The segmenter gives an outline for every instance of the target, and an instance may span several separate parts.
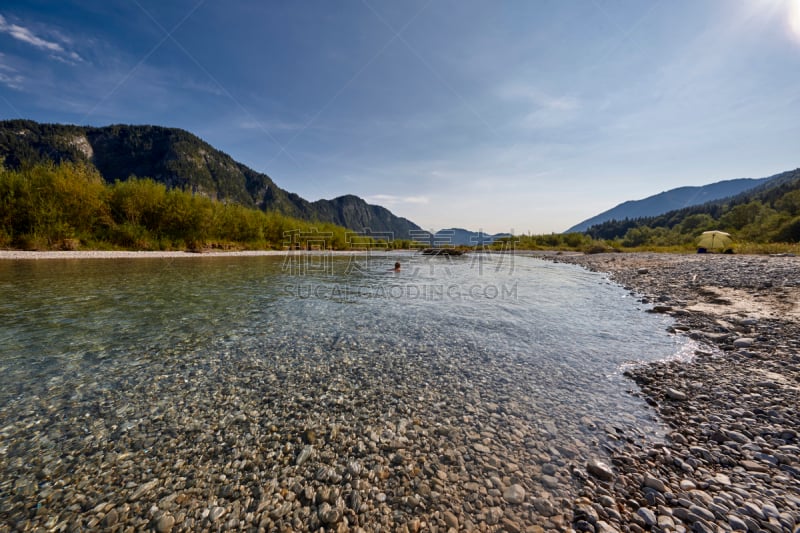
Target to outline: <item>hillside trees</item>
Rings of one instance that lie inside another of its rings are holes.
[[[47,163],[28,165],[16,170],[0,168],[0,246],[34,249],[72,249],[80,246],[137,249],[198,249],[206,247],[233,248],[283,248],[289,231],[312,232],[325,232],[326,247],[347,248],[346,229],[331,224],[303,221],[274,212],[266,213],[234,203],[217,201],[185,190],[167,188],[164,184],[145,178],[132,177],[108,185],[93,167],[85,164],[66,162],[58,165]]]

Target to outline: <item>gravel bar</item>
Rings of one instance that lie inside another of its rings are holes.
[[[653,306],[648,311],[669,314],[675,318],[674,331],[704,343],[691,362],[662,362],[636,367],[625,374],[639,384],[640,392],[672,429],[664,446],[631,446],[616,451],[608,468],[590,467],[573,514],[573,528],[578,531],[691,531],[699,533],[721,531],[796,532],[800,523],[800,328],[800,259],[792,256],[684,255],[660,254],[547,255],[554,261],[578,264],[595,271],[602,271]]]

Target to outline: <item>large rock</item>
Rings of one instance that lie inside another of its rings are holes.
[[[521,485],[517,484],[513,484],[505,490],[503,494],[503,498],[509,503],[514,504],[520,504],[524,502],[526,494],[525,489]]]
[[[745,337],[741,337],[734,340],[732,345],[736,348],[746,348],[751,347],[754,343],[754,339]]]
[[[611,468],[605,463],[596,459],[592,459],[587,462],[587,471],[595,477],[604,481],[610,481],[614,479],[614,474]]]
[[[667,397],[675,401],[684,401],[688,399],[687,395],[683,392],[673,388],[667,388],[666,393]]]

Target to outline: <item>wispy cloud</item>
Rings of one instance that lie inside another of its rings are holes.
[[[497,92],[501,98],[507,100],[527,102],[536,107],[556,111],[571,111],[576,109],[580,106],[580,102],[576,97],[568,95],[552,95],[536,87],[529,86],[518,83],[501,86]]]
[[[6,33],[15,39],[28,44],[34,47],[44,51],[50,52],[50,57],[59,61],[70,63],[83,61],[82,57],[76,52],[71,50],[67,50],[62,44],[53,40],[48,40],[36,35],[33,31],[26,27],[17,24],[9,23],[3,15],[0,15],[0,33]],[[63,43],[67,45],[70,41],[61,37]]]
[[[503,100],[513,103],[520,110],[527,108],[528,112],[523,114],[517,124],[526,129],[534,129],[559,127],[573,120],[577,112],[581,107],[581,100],[569,94],[556,95],[550,94],[536,87],[517,83],[501,86],[497,91],[497,95]]]
[[[386,194],[376,194],[365,197],[366,201],[370,203],[391,206],[405,204],[413,204],[417,205],[422,204],[429,204],[430,198],[426,196],[401,196]]]
[[[18,73],[16,69],[6,64],[4,54],[0,53],[0,83],[12,89],[21,90],[24,77]]]
[[[266,129],[272,131],[294,131],[304,129],[305,124],[298,122],[289,122],[277,120],[259,120],[249,117],[242,120],[238,123],[238,127],[243,130],[259,130]]]

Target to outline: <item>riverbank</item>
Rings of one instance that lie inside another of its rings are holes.
[[[140,258],[189,258],[212,257],[283,256],[292,253],[320,253],[346,255],[356,253],[349,251],[318,251],[310,252],[302,251],[292,252],[284,250],[248,250],[228,252],[224,251],[211,251],[199,253],[184,251],[116,251],[93,250],[71,251],[33,251],[11,250],[0,250],[0,260],[22,260],[65,259],[117,259]]]
[[[800,523],[800,351],[800,257],[645,254],[602,254],[582,256],[549,256],[554,261],[570,263],[605,273],[652,305],[651,311],[670,314],[677,320],[673,330],[703,342],[708,348],[699,351],[691,363],[667,362],[645,365],[627,372],[639,386],[640,392],[672,430],[665,445],[647,448],[628,444],[613,454],[612,472],[595,470],[602,478],[587,473],[582,495],[574,509],[574,528],[579,531],[752,531],[793,532]]]

